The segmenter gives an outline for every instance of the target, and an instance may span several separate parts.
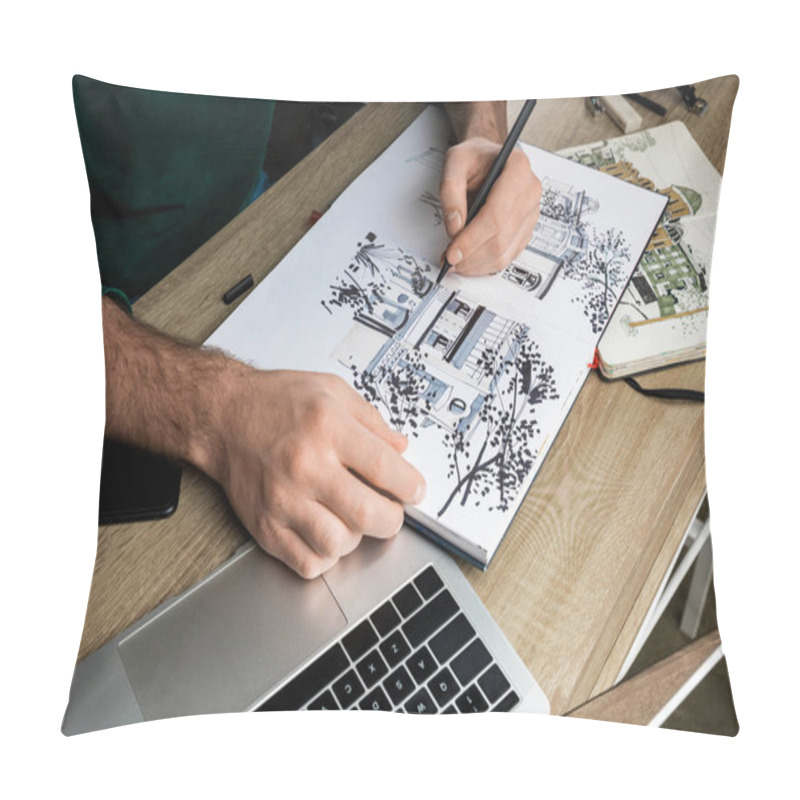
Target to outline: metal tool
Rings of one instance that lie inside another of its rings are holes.
[[[702,117],[706,113],[708,106],[707,100],[697,97],[695,87],[692,85],[677,86],[677,88],[688,110]]]
[[[597,116],[598,114],[605,113],[605,108],[600,101],[599,97],[595,96],[591,96],[586,98],[586,106],[593,116]]]

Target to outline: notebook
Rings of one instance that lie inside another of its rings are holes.
[[[682,122],[676,121],[652,129],[561,151],[562,155],[611,175],[668,194],[669,203],[599,344],[598,365],[604,376],[613,379],[705,357],[710,271],[721,178]]]
[[[531,240],[521,255],[497,276],[465,279],[451,272],[437,285],[440,257],[448,241],[437,195],[449,128],[444,112],[431,106],[346,189],[303,238],[206,342],[260,368],[290,368],[339,373],[411,440],[405,455],[426,477],[427,495],[421,505],[405,509],[408,523],[481,568],[489,564],[588,375],[597,344],[667,203],[667,197],[536,148],[522,145],[543,185],[540,217]]]

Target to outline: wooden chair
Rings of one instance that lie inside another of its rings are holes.
[[[633,677],[620,683],[569,712],[564,716],[660,727],[691,692],[721,659],[723,654],[718,629],[690,643],[673,654]]]

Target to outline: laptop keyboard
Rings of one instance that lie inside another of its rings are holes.
[[[403,587],[260,706],[257,711],[310,709],[315,710],[353,709],[393,711],[411,713],[467,713],[485,711],[510,711],[519,701],[519,697],[433,567],[429,566]]]

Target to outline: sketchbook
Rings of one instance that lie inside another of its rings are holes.
[[[561,151],[561,155],[625,180],[666,194],[670,201],[597,348],[600,372],[612,379],[705,357],[709,278],[721,178],[682,122],[676,121],[650,130]]]
[[[543,185],[540,218],[529,245],[501,274],[470,279],[449,273],[438,286],[439,259],[448,243],[438,193],[443,158],[450,139],[445,112],[430,106],[343,193],[290,252],[206,342],[262,369],[287,368],[334,372],[346,379],[410,440],[405,457],[426,476],[427,494],[421,505],[405,509],[408,523],[481,568],[488,566],[589,373],[595,347],[668,201],[664,196],[539,149],[521,144]]]

